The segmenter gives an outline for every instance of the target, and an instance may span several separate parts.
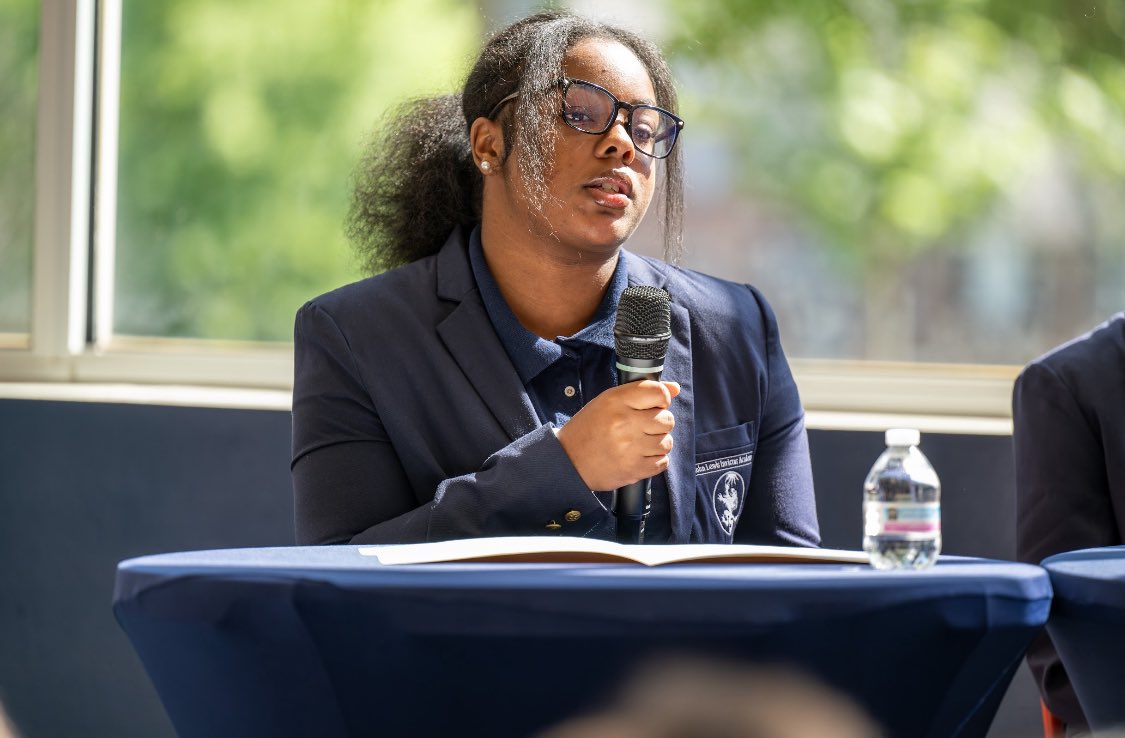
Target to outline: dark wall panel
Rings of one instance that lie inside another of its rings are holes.
[[[291,486],[288,473],[289,413],[152,406],[2,400],[0,408],[0,602],[0,699],[25,738],[68,738],[74,736],[157,738],[175,736],[137,658],[114,620],[110,607],[116,563],[128,557],[175,550],[292,544]]]
[[[942,483],[943,553],[1015,560],[1015,500],[1012,444],[1010,436],[962,435],[923,433],[920,447],[935,468]],[[881,432],[810,430],[809,437],[823,546],[835,548],[858,549],[862,544],[862,487],[868,471],[885,448]]]

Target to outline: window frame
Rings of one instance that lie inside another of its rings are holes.
[[[39,91],[36,154],[36,199],[30,335],[0,335],[0,397],[26,395],[14,383],[116,385],[235,388],[276,393],[292,389],[293,346],[284,344],[114,336],[112,332],[116,197],[118,113],[122,0],[42,0]],[[790,362],[812,427],[864,427],[875,420],[917,415],[924,427],[945,427],[956,417],[975,432],[1002,433],[1010,427],[1010,396],[1018,366],[824,360],[792,358]],[[60,396],[75,394],[60,387]]]

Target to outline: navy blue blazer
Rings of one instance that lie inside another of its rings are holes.
[[[1051,555],[1077,549],[1121,544],[1125,523],[1125,313],[1120,313],[1090,332],[1059,347],[1030,363],[1017,378],[1013,393],[1014,444],[1017,499],[1017,552],[1019,560],[1036,564]],[[1028,661],[1050,711],[1068,724],[1086,724],[1082,711],[1055,651],[1044,633],[1029,650]]]
[[[466,233],[457,229],[438,254],[320,296],[300,308],[295,323],[295,377],[293,399],[293,473],[297,543],[399,543],[483,536],[557,534],[613,538],[613,517],[585,485],[548,424],[543,426],[487,315],[470,266]],[[813,546],[820,542],[802,405],[779,340],[775,316],[756,289],[713,278],[623,251],[630,283],[664,287],[672,297],[672,333],[663,377],[683,388],[671,407],[676,419],[667,481],[673,542],[746,542]]]

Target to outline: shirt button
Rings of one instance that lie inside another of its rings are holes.
[[[569,398],[574,397],[576,393],[576,389],[572,386],[566,386],[564,389],[564,395]]]
[[[576,510],[569,510],[565,515],[565,520],[568,522],[575,522],[581,518],[581,513]]]

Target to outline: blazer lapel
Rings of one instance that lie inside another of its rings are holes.
[[[540,425],[529,397],[492,327],[479,296],[474,301],[471,297],[462,301],[449,317],[438,326],[438,333],[453,357],[474,387],[484,404],[513,441],[534,430]]]
[[[439,254],[437,261],[437,293],[439,298],[457,302],[456,308],[437,326],[438,335],[481,399],[485,407],[513,441],[539,427],[540,423],[527,393],[491,324],[473,277],[467,251],[467,235],[459,228],[451,236]]]

